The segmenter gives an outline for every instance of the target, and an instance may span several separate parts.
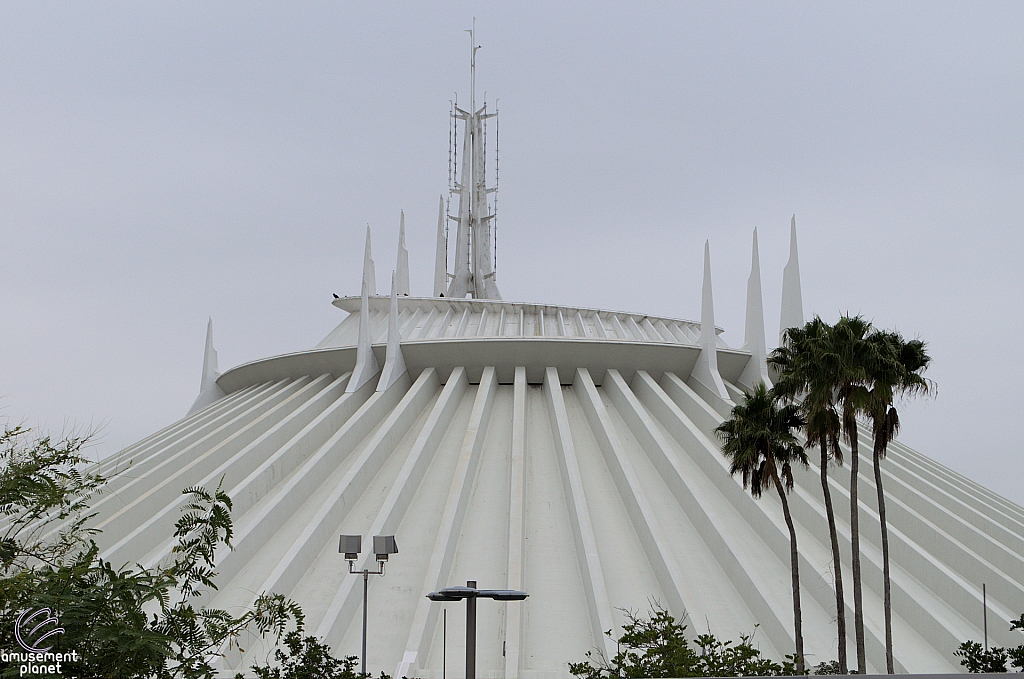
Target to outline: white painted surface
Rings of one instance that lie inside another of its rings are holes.
[[[790,253],[788,261],[784,269],[782,293],[782,303],[780,319],[779,343],[781,346],[784,332],[788,328],[802,326],[804,322],[803,307],[800,277],[796,227],[794,214],[791,221]]]
[[[792,649],[787,531],[777,501],[768,495],[755,502],[730,475],[712,432],[723,416],[692,384],[689,373],[634,371],[629,378],[610,368],[599,384],[585,367],[566,377],[552,367],[542,371],[544,386],[528,384],[529,366],[520,366],[504,384],[492,366],[471,380],[469,371],[456,367],[442,383],[435,369],[424,369],[375,394],[373,381],[349,393],[347,376],[301,376],[241,389],[134,447],[131,478],[115,476],[97,507],[102,553],[115,562],[152,563],[166,556],[183,486],[225,479],[235,503],[236,550],[220,555],[220,590],[204,600],[219,607],[241,605],[266,588],[292,596],[305,607],[309,629],[323,635],[340,654],[358,653],[360,621],[359,579],[348,575],[334,543],[337,533],[395,533],[402,550],[389,561],[387,575],[370,582],[369,668],[423,677],[440,677],[442,604],[431,604],[424,593],[473,578],[483,587],[522,587],[532,595],[523,604],[480,603],[479,652],[481,677],[566,677],[566,665],[594,647],[612,651],[601,631],[621,628],[621,608],[645,608],[652,597],[679,614],[685,610],[694,633],[707,627],[732,639],[757,627],[757,642],[776,658]],[[957,671],[952,652],[960,640],[980,634],[980,581],[987,583],[991,620],[1009,619],[1024,598],[1024,510],[896,443],[884,468],[889,504],[896,659],[901,671]],[[813,661],[836,657],[827,531],[815,467],[797,473],[792,507],[800,536],[807,647]],[[879,538],[871,499],[869,460],[865,458],[861,505],[869,660],[873,670],[883,667]],[[461,677],[463,608],[448,605],[448,676]],[[850,479],[840,471],[831,478],[837,506],[842,506]],[[1015,643],[1004,625],[989,625],[993,644]],[[839,511],[840,543],[848,556],[849,520]],[[265,652],[254,639],[245,658],[227,657],[233,667]],[[595,341],[569,338],[567,346]]]
[[[395,273],[397,290],[397,295],[409,296],[410,292],[409,259],[409,255],[406,243],[405,220],[404,209],[400,214],[400,224],[399,231],[398,248]]]
[[[749,389],[762,382],[770,387],[772,383],[768,375],[765,331],[757,235],[757,230],[754,228],[753,235],[751,271],[748,281],[746,306],[745,337],[743,349],[751,353],[751,357],[738,380],[739,384]]]
[[[778,659],[792,649],[788,535],[778,502],[769,494],[756,502],[731,476],[713,432],[742,394],[737,385],[764,346],[756,242],[748,288],[747,347],[725,348],[714,325],[708,250],[702,323],[610,311],[483,300],[401,297],[394,276],[391,298],[369,296],[369,266],[360,298],[342,298],[335,304],[351,314],[315,349],[237,366],[217,379],[227,395],[102,464],[108,475],[132,460],[131,475],[114,475],[95,509],[102,555],[116,564],[166,559],[183,486],[216,483],[223,477],[235,504],[235,549],[219,554],[220,587],[202,602],[231,609],[269,589],[297,599],[307,614],[307,628],[326,639],[339,655],[360,652],[360,578],[349,575],[334,543],[339,533],[395,534],[402,550],[388,562],[387,576],[371,581],[368,669],[433,679],[442,675],[441,610],[423,596],[441,587],[476,579],[481,587],[524,588],[531,596],[523,603],[479,603],[478,671],[481,678],[555,679],[592,649],[615,653],[605,630],[621,631],[623,609],[644,610],[654,599],[686,619],[693,634],[708,628],[729,639],[751,632],[764,652]],[[901,672],[957,672],[953,651],[961,640],[980,635],[980,582],[987,583],[992,621],[1010,619],[1024,598],[1024,510],[896,442],[883,466],[889,505],[896,664]],[[797,474],[791,505],[800,537],[806,647],[812,663],[836,657],[830,550],[816,467]],[[868,457],[859,484],[869,668],[883,668],[880,547]],[[447,676],[461,677],[464,631],[463,606],[448,605]],[[262,641],[253,637],[223,659],[225,676],[266,654]],[[830,480],[837,508],[848,498],[849,476],[839,469]],[[992,624],[989,632],[995,644],[1017,643],[1005,626]],[[838,512],[840,547],[849,558],[849,519]]]
[[[729,406],[730,399],[718,368],[717,336],[715,330],[713,294],[709,242],[706,241],[704,251],[704,266],[699,347],[701,351],[693,370],[692,379],[725,405]]]
[[[378,364],[371,346],[371,324],[368,295],[372,278],[372,262],[367,254],[362,283],[362,293],[360,301],[360,312],[358,318],[358,343],[356,347],[356,354],[352,377],[347,388],[348,392],[353,392],[371,380],[379,372]],[[369,229],[367,235],[367,253],[369,252]]]
[[[212,318],[208,322],[200,389],[199,393],[186,415],[191,415],[223,397],[225,394],[216,381],[219,376],[217,361],[217,353],[213,345],[213,331]]]
[[[397,299],[399,286],[397,272],[392,278],[391,298],[386,355],[386,360],[377,387],[377,391],[384,391],[391,387],[400,377],[406,373],[407,369],[400,343],[401,338],[399,330],[399,317]]]

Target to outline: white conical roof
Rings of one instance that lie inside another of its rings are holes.
[[[523,589],[531,595],[524,603],[479,603],[479,676],[559,676],[594,647],[610,652],[603,629],[621,629],[624,609],[643,610],[655,599],[700,628],[734,639],[757,628],[756,643],[775,659],[792,651],[788,535],[777,499],[768,494],[756,501],[730,476],[713,431],[729,408],[692,376],[702,350],[697,323],[633,314],[475,299],[369,298],[365,315],[376,363],[384,365],[388,326],[399,328],[407,372],[380,392],[375,378],[346,391],[356,360],[361,299],[349,296],[335,303],[352,314],[315,349],[248,363],[228,371],[217,380],[227,396],[125,451],[133,461],[131,476],[117,476],[95,508],[103,559],[152,564],[167,556],[184,486],[224,483],[234,501],[235,549],[219,555],[219,588],[205,602],[230,609],[266,590],[285,594],[302,604],[309,628],[343,655],[359,653],[361,588],[337,551],[338,534],[394,534],[401,551],[388,562],[387,575],[369,581],[369,669],[432,678],[441,674],[441,608],[423,594],[474,579],[481,587]],[[1024,510],[896,442],[883,466],[889,513],[897,671],[956,672],[953,650],[960,641],[980,634],[980,585],[986,583],[992,621],[1012,618],[1024,592]],[[806,647],[812,663],[836,657],[830,551],[817,467],[798,473],[791,501],[800,539]],[[869,440],[861,441],[863,559],[869,666],[883,671],[880,554],[873,502]],[[735,385],[751,354],[719,346],[718,373],[732,400],[743,398]],[[849,560],[848,471],[831,473],[844,562]],[[448,675],[461,676],[463,609],[448,604]],[[989,624],[991,644],[1015,644],[1005,625]],[[238,668],[265,652],[254,641],[245,660],[229,655],[225,663]]]
[[[426,593],[473,580],[486,589],[524,589],[526,601],[478,603],[478,677],[490,679],[555,679],[594,648],[610,658],[627,610],[644,611],[656,601],[697,631],[734,639],[756,631],[755,644],[777,661],[793,651],[789,537],[778,499],[770,493],[755,501],[729,473],[714,430],[745,395],[737,385],[766,377],[764,326],[756,236],[747,291],[746,344],[740,350],[727,347],[715,325],[709,247],[705,246],[701,321],[691,321],[610,310],[502,301],[494,284],[489,205],[480,136],[485,109],[458,112],[467,125],[453,272],[448,272],[443,199],[437,227],[433,297],[406,296],[408,263],[402,237],[390,298],[377,296],[368,228],[360,293],[333,301],[347,316],[314,348],[239,365],[218,376],[210,338],[201,397],[191,414],[100,465],[108,475],[130,458],[132,474],[114,475],[94,508],[102,559],[151,566],[168,557],[186,486],[223,484],[234,502],[234,550],[218,553],[218,589],[201,602],[232,611],[271,590],[296,600],[305,611],[307,630],[324,639],[339,657],[360,653],[362,590],[338,550],[338,535],[362,535],[365,548],[355,568],[373,567],[372,535],[394,535],[400,550],[368,584],[368,670],[410,677],[461,677],[465,634],[462,605],[431,602]],[[896,671],[931,673],[959,671],[953,652],[962,640],[981,638],[981,583],[987,585],[990,643],[1007,647],[1020,642],[1002,622],[1017,616],[1024,593],[1024,510],[895,441],[883,467],[889,525]],[[837,658],[831,551],[816,462],[797,472],[790,502],[799,538],[805,646],[810,664]],[[862,439],[859,500],[868,670],[885,671],[881,560],[869,440]],[[803,321],[794,220],[783,288],[782,329]],[[850,558],[849,471],[834,468],[830,480],[844,565]],[[255,637],[227,650],[221,667],[227,677],[268,656],[262,641]]]

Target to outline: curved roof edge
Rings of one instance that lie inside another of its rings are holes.
[[[457,366],[466,367],[470,381],[478,381],[484,366],[495,366],[499,383],[512,383],[516,366],[526,366],[528,382],[542,384],[545,367],[556,367],[564,384],[572,384],[576,368],[588,368],[600,384],[607,369],[613,368],[627,376],[640,369],[657,376],[668,371],[683,376],[690,374],[700,353],[699,347],[659,342],[640,342],[540,337],[486,338],[404,341],[401,346],[410,373],[414,375],[427,367],[435,367],[443,380]],[[353,369],[356,358],[356,347],[329,347],[296,352],[245,363],[226,371],[216,382],[227,394],[251,385],[308,375],[333,374],[338,376]],[[735,383],[752,355],[749,351],[718,348],[717,353],[719,368],[724,379]],[[386,343],[378,343],[372,348],[380,365],[385,363]]]
[[[594,339],[615,342],[653,342],[699,346],[700,324],[690,321],[643,314],[578,307],[512,302],[483,299],[430,298],[398,296],[398,327],[403,342],[413,340],[458,340],[470,338],[547,338]],[[315,348],[353,346],[357,344],[361,296],[334,299],[333,305],[350,313]],[[373,341],[383,341],[383,334],[389,325],[390,297],[372,296],[368,298],[370,334]],[[722,329],[716,327],[718,348],[729,348],[720,336]]]

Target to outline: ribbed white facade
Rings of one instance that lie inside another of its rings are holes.
[[[184,486],[223,482],[234,501],[235,549],[220,555],[219,589],[206,603],[229,608],[245,604],[263,590],[284,593],[304,606],[308,627],[341,654],[358,654],[361,629],[361,577],[351,576],[337,548],[338,534],[395,534],[400,551],[369,584],[369,669],[429,678],[442,675],[441,605],[423,597],[429,591],[475,579],[481,587],[524,589],[531,595],[524,603],[479,602],[478,672],[481,677],[560,677],[591,648],[615,653],[603,630],[620,630],[624,609],[645,610],[655,599],[698,629],[733,638],[756,629],[755,641],[771,657],[793,652],[788,535],[777,499],[768,494],[756,502],[728,472],[713,431],[732,405],[694,377],[701,324],[634,314],[467,299],[403,298],[397,304],[406,373],[381,392],[375,378],[354,391],[345,390],[358,353],[359,298],[342,298],[335,305],[353,312],[315,349],[240,365],[217,379],[224,396],[103,464],[108,473],[132,459],[127,472],[114,477],[96,507],[104,559],[150,565],[167,556]],[[991,643],[1015,643],[1003,622],[1018,614],[1024,599],[1024,510],[896,442],[884,465],[891,544],[895,653],[898,672],[958,671],[952,652],[961,641],[981,635],[981,583],[987,583]],[[799,536],[806,645],[811,663],[836,657],[831,558],[817,466],[798,474],[792,504]],[[880,547],[869,456],[861,459],[860,498],[869,668],[884,672]],[[462,677],[464,607],[447,603],[447,676]],[[717,366],[731,399],[742,398],[736,384],[752,356],[718,341]],[[367,318],[378,365],[385,366],[390,299],[369,298]],[[848,467],[831,472],[844,563],[849,563]],[[226,664],[240,669],[266,652],[254,641],[244,658],[230,653]]]
[[[769,493],[756,502],[730,474],[713,431],[743,397],[742,389],[769,378],[755,231],[743,348],[726,347],[715,325],[709,249],[706,245],[700,323],[633,313],[501,301],[492,256],[494,188],[488,185],[483,121],[496,116],[470,97],[469,111],[456,107],[452,116],[463,123],[460,179],[451,186],[459,210],[440,201],[432,298],[410,297],[403,215],[391,297],[379,296],[367,231],[361,295],[334,300],[349,315],[313,349],[240,365],[218,376],[212,334],[208,334],[201,392],[188,417],[102,464],[113,477],[94,510],[105,560],[152,565],[167,557],[185,486],[224,484],[234,502],[234,550],[219,555],[219,588],[205,603],[232,609],[269,590],[294,598],[306,612],[307,627],[342,655],[360,653],[362,584],[338,552],[339,534],[395,535],[400,551],[369,584],[368,669],[412,678],[463,677],[464,621],[462,605],[429,602],[426,593],[475,579],[481,588],[526,590],[524,603],[479,602],[478,676],[490,679],[557,679],[594,648],[611,658],[626,609],[643,613],[656,601],[698,631],[733,639],[755,632],[754,642],[776,660],[793,651],[789,539],[778,499]],[[884,464],[891,559],[895,661],[898,672],[959,671],[953,652],[962,640],[982,638],[982,582],[987,585],[990,642],[1016,645],[1005,623],[1024,609],[1024,510],[896,442]],[[799,539],[804,631],[810,664],[837,656],[832,561],[818,468],[798,471],[791,503]],[[870,458],[863,457],[859,491],[866,636],[870,671],[884,671],[881,559]],[[781,326],[801,325],[803,319],[794,217],[789,263],[784,272]],[[844,565],[850,562],[849,470],[832,469],[831,480]],[[228,675],[267,655],[258,640],[249,640],[223,660]],[[373,555],[364,555],[356,567],[372,566]],[[452,245],[447,237],[449,221],[457,225]],[[446,643],[441,613],[448,606]],[[848,597],[853,574],[844,572]]]

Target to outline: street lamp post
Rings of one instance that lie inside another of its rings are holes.
[[[476,588],[476,581],[467,581],[467,587],[458,586],[446,588],[426,595],[431,601],[458,601],[462,599],[466,599],[466,679],[475,679],[476,651],[476,599],[481,598],[489,598],[501,601],[521,601],[528,597],[528,593],[517,590],[481,590]]]
[[[367,604],[368,576],[372,574],[384,576],[385,572],[385,565],[390,554],[399,553],[394,536],[373,536],[373,549],[377,563],[379,569],[372,571],[366,568],[362,570],[354,570],[353,564],[361,551],[361,535],[341,535],[339,542],[339,553],[343,553],[348,564],[350,574],[361,574],[363,578],[363,606],[361,664],[361,673],[366,676],[367,617]]]

